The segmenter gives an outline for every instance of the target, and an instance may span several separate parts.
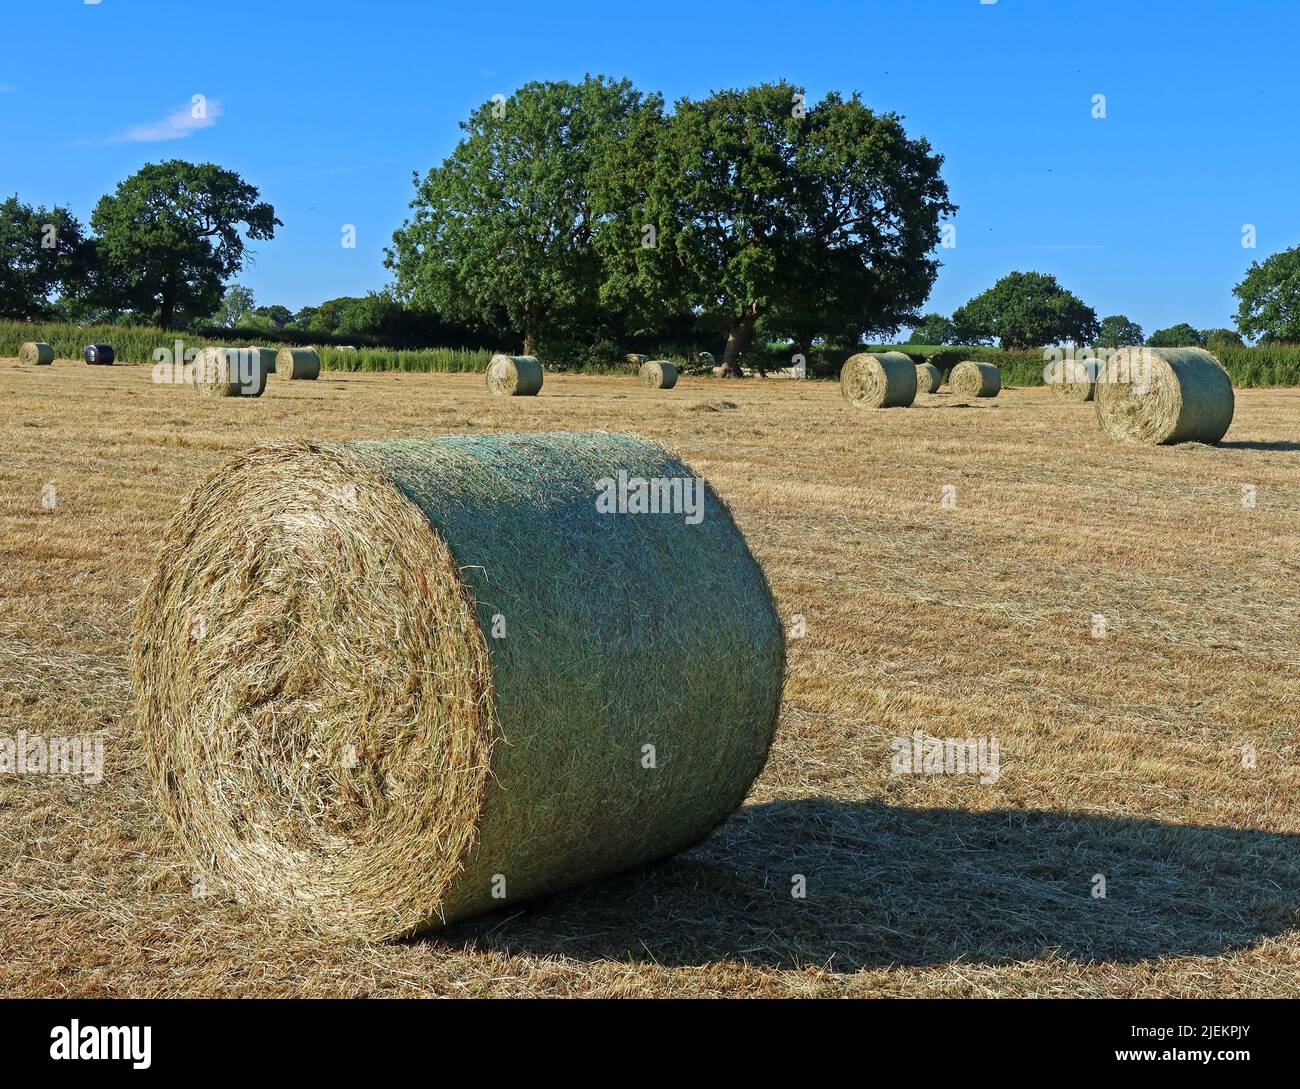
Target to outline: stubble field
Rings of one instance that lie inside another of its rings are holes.
[[[0,735],[103,736],[106,762],[100,784],[46,775],[0,775],[0,993],[7,995],[637,995],[1300,995],[1300,825],[1296,807],[1300,732],[1300,390],[1238,390],[1236,419],[1221,447],[1133,448],[1104,441],[1088,405],[1058,405],[1046,389],[1016,390],[964,407],[944,390],[905,410],[858,412],[827,382],[683,380],[673,392],[645,391],[631,379],[549,376],[539,398],[489,399],[481,375],[323,374],[320,382],[275,383],[259,401],[218,401],[150,381],[150,368],[0,363]],[[634,432],[679,451],[727,500],[770,580],[791,638],[781,721],[769,762],[745,806],[701,847],[660,865],[401,944],[333,944],[235,902],[210,884],[202,897],[157,812],[130,719],[128,630],[162,528],[190,486],[252,444],[289,437],[352,439],[489,431],[595,429]],[[920,730],[933,737],[997,739],[999,775],[893,775],[891,742]]]

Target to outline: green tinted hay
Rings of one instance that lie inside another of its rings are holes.
[[[937,392],[942,384],[942,374],[938,367],[929,363],[916,364],[917,390],[918,394],[928,394]]]
[[[695,843],[737,807],[763,765],[777,720],[784,664],[783,634],[766,581],[725,506],[702,484],[703,519],[692,525],[682,513],[600,513],[596,501],[602,479],[693,479],[689,468],[653,444],[619,435],[563,433],[334,444],[281,443],[254,449],[192,492],[162,537],[156,573],[138,608],[132,651],[137,720],[164,811],[191,860],[214,871],[239,896],[351,936],[389,938],[503,907],[662,858]]]
[[[954,395],[963,398],[981,398],[996,397],[1001,388],[1001,372],[995,364],[970,360],[960,362],[953,367],[949,377],[950,390]]]
[[[51,365],[55,357],[54,349],[50,344],[42,342],[25,342],[20,345],[19,356],[20,362],[27,365]]]
[[[320,361],[317,352],[311,348],[299,348],[283,347],[277,353],[274,373],[281,380],[317,380],[320,372]]]
[[[486,384],[492,394],[506,396],[533,396],[540,392],[543,384],[544,372],[538,360],[531,356],[512,356],[497,354],[492,357],[486,372]]]
[[[1098,378],[1096,396],[1098,418],[1106,434],[1119,441],[1158,444],[1189,442],[1216,443],[1224,437],[1233,419],[1235,400],[1231,380],[1213,354],[1198,348],[1125,348],[1110,357]]]
[[[675,365],[668,361],[658,360],[642,363],[639,370],[639,380],[642,385],[651,388],[668,390],[675,387],[678,377],[678,371]]]
[[[907,355],[897,352],[880,353],[860,353],[850,357],[841,369],[840,382],[842,395],[856,407],[871,408],[903,407],[913,404],[917,391],[917,367]]]
[[[222,347],[208,347],[200,350],[189,370],[189,381],[197,391],[205,395],[221,397],[260,397],[265,390],[267,378],[266,356],[254,349],[230,349]]]

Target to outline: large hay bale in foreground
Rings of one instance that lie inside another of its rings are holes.
[[[1054,362],[1049,370],[1047,383],[1058,399],[1071,403],[1085,403],[1094,399],[1096,384],[1095,364],[1067,359]]]
[[[917,369],[910,357],[898,352],[862,353],[851,356],[842,367],[840,378],[841,391],[844,397],[857,407],[870,408],[905,407],[913,404],[917,391]]]
[[[29,365],[51,365],[55,357],[54,349],[50,344],[43,342],[23,342],[19,350],[19,359],[21,363]]]
[[[938,391],[942,383],[942,374],[938,367],[927,362],[916,364],[917,388],[918,394],[930,394]]]
[[[132,649],[137,721],[164,811],[194,862],[213,868],[237,895],[355,937],[393,937],[474,915],[659,859],[698,842],[740,803],[764,762],[777,720],[784,664],[783,632],[765,578],[725,506],[689,468],[650,442],[605,433],[560,433],[324,444],[287,442],[256,448],[200,485],[173,518],[160,543],[158,568],[137,610]],[[611,513],[640,481],[676,482],[700,500],[680,513]]]
[[[108,344],[92,344],[84,347],[83,354],[84,361],[89,365],[112,365],[115,360],[115,352],[113,346]]]
[[[311,348],[299,348],[283,347],[277,352],[274,372],[279,380],[317,380],[320,372],[320,360],[317,352]]]
[[[223,397],[260,397],[265,390],[267,379],[265,356],[254,349],[242,349],[218,347],[206,347],[199,352],[192,365],[190,379],[196,390],[205,395]]]
[[[511,356],[496,353],[491,359],[486,374],[486,383],[489,391],[495,395],[512,396],[533,396],[540,392],[543,384],[543,370],[538,360],[531,356]]]
[[[954,366],[949,377],[950,389],[954,395],[965,398],[981,398],[996,397],[1001,388],[1000,370],[995,364],[975,361],[963,361]]]
[[[639,377],[641,384],[646,387],[666,390],[674,388],[678,378],[678,371],[675,365],[669,361],[659,360],[645,362],[640,366]]]
[[[1099,421],[1108,436],[1119,441],[1156,444],[1191,442],[1215,443],[1222,439],[1232,422],[1235,402],[1231,379],[1214,355],[1200,348],[1125,348],[1112,355],[1100,375],[1095,396]]]

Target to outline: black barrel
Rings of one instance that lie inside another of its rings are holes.
[[[93,344],[85,347],[84,352],[85,362],[90,365],[113,365],[115,358],[113,346],[106,344]]]

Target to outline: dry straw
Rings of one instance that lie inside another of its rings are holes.
[[[640,366],[646,362],[648,358],[646,355],[638,353],[628,353],[625,357],[624,362],[631,365]]]
[[[938,367],[927,362],[916,364],[917,390],[918,394],[929,394],[938,392],[942,382],[942,374]]]
[[[193,862],[212,868],[237,895],[356,938],[402,936],[648,863],[693,845],[734,810],[763,766],[777,720],[784,667],[782,630],[766,580],[726,507],[701,480],[702,520],[678,513],[608,513],[595,499],[617,481],[694,481],[690,468],[649,442],[605,433],[559,433],[327,444],[288,442],[255,448],[196,488],[164,532],[156,572],[139,605],[132,647],[137,720],[164,811]]]
[[[1128,348],[1111,355],[1099,379],[1096,398],[1098,418],[1106,434],[1119,441],[1155,444],[1190,442],[1214,443],[1224,438],[1234,414],[1234,394],[1229,376],[1214,356],[1200,348]]]
[[[995,364],[973,361],[964,361],[954,365],[949,378],[950,389],[954,395],[964,398],[985,398],[997,396],[1001,388],[1000,370]]]
[[[195,389],[205,395],[223,397],[260,397],[265,390],[267,378],[264,355],[252,349],[230,349],[222,347],[206,347],[199,352],[192,365],[191,380]]]
[[[840,383],[843,396],[857,407],[871,408],[904,407],[913,404],[917,391],[917,373],[915,363],[907,356],[898,352],[860,353],[850,357],[841,369]]]
[[[43,342],[23,342],[19,350],[19,358],[21,363],[29,365],[51,365],[55,357],[54,349],[50,344]]]
[[[665,390],[674,388],[678,378],[678,371],[675,365],[668,361],[659,360],[645,362],[640,366],[639,377],[641,384],[646,387]]]
[[[1048,377],[1048,384],[1058,399],[1072,403],[1084,403],[1094,399],[1096,386],[1094,374],[1087,363],[1075,360],[1060,360],[1053,364]]]
[[[531,356],[512,356],[497,354],[492,357],[486,372],[486,384],[490,392],[496,395],[513,396],[533,396],[539,392],[543,384],[543,370],[538,360]]]
[[[315,380],[320,376],[320,361],[317,352],[310,348],[297,348],[283,347],[277,352],[274,372],[278,378],[288,380]]]

